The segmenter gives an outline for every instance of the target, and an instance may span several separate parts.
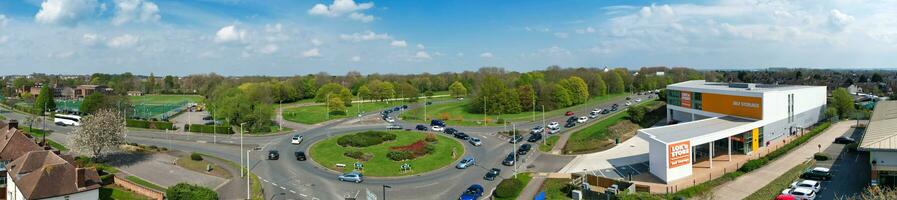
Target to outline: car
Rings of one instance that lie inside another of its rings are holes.
[[[572,116],[570,117],[565,121],[568,123],[575,123],[577,119],[576,117]]]
[[[856,142],[855,140],[849,137],[843,136],[839,137],[837,137],[834,141],[834,143],[841,144],[851,144]]]
[[[800,188],[807,188],[812,190],[815,192],[819,192],[820,188],[821,188],[821,184],[819,181],[809,180],[800,180],[802,181],[797,181],[793,182],[790,186],[791,189]]]
[[[631,97],[626,97],[627,102],[629,100],[631,100]]]
[[[393,111],[397,111],[401,110],[401,107],[396,107],[392,108]]]
[[[431,122],[430,126],[438,126],[445,127],[446,125],[444,121],[440,120],[431,120]]]
[[[566,123],[564,127],[567,128],[571,128],[575,126],[577,124],[574,122],[570,122]]]
[[[401,107],[403,110],[408,109],[408,105],[402,105]]]
[[[613,111],[617,111],[619,109],[616,107],[612,107],[610,111],[613,112]]]
[[[560,126],[561,125],[557,122],[553,121],[551,122],[547,125],[549,129],[554,128],[556,128]]]
[[[487,172],[484,177],[484,180],[493,181],[495,178],[496,177],[500,175],[501,170],[497,168],[493,168]]]
[[[470,137],[468,141],[471,145],[476,146],[480,146],[482,145],[482,141],[478,138],[474,137]]]
[[[465,190],[459,198],[461,200],[474,200],[478,199],[482,196],[484,191],[484,187],[478,184],[473,184]]]
[[[559,127],[553,127],[555,128],[550,128],[549,130],[549,134],[555,134],[560,132],[561,128]]]
[[[616,104],[616,103],[612,105],[612,108],[616,108],[619,107],[619,104]]]
[[[628,100],[625,104],[625,106],[630,106],[632,103],[629,101]]]
[[[306,155],[304,151],[296,151],[295,153],[296,159],[300,161],[304,161],[308,159],[307,158]]]
[[[270,150],[267,155],[267,159],[270,160],[278,160],[279,158],[279,152],[276,150]]]
[[[291,139],[291,144],[300,144],[303,140],[303,136],[299,135],[294,135]]]
[[[808,169],[803,172],[800,176],[800,178],[812,180],[830,180],[832,177],[831,173],[829,168],[820,167],[816,167],[814,168]]]
[[[400,125],[392,124],[388,125],[387,124],[386,128],[391,130],[395,130],[402,129],[404,128]]]
[[[571,111],[567,111],[565,114],[565,116],[572,116],[575,114]]]
[[[452,128],[445,128],[443,131],[444,133],[449,134],[453,134],[460,131],[456,130],[458,129]]]
[[[468,156],[464,158],[455,166],[458,169],[465,169],[471,166],[475,163],[475,159],[473,157],[469,156]]]
[[[363,182],[363,176],[361,173],[357,172],[347,172],[349,173],[345,173],[338,176],[338,181],[351,182],[359,183]]]
[[[582,116],[577,119],[577,123],[583,123],[587,122],[589,118],[585,116]]]
[[[604,109],[599,113],[602,114],[609,114],[610,113],[610,109]]]
[[[523,140],[523,136],[522,136],[518,134],[518,135],[511,136],[513,137],[509,139],[509,143],[517,143]]]
[[[598,117],[599,113],[600,112],[593,111],[591,112],[590,112],[588,117],[591,119],[594,119]]]
[[[428,129],[428,127],[427,126],[422,124],[419,124],[415,126],[416,130],[423,131],[427,131]]]
[[[511,166],[515,165],[517,159],[519,159],[520,158],[513,153],[515,152],[510,152],[502,162],[503,165],[507,166]]]
[[[523,144],[518,148],[517,153],[519,155],[526,155],[531,150],[532,146],[533,145],[527,144]]]
[[[543,137],[541,133],[533,133],[535,134],[531,134],[527,139],[528,142],[536,142],[542,139]]]
[[[457,132],[452,135],[457,138],[462,140],[466,140],[470,138],[466,133],[461,132]]]
[[[811,200],[815,199],[817,193],[810,189],[806,188],[802,188],[790,189],[790,188],[782,191],[782,194],[788,194],[802,200]]]
[[[384,120],[389,123],[394,123],[395,121],[395,119],[391,117],[389,117]]]
[[[428,101],[427,100],[426,105],[432,105],[433,102],[432,101]]]
[[[639,98],[635,100],[635,102],[639,102],[643,101]]]
[[[201,119],[206,120],[212,120],[212,117],[210,116],[205,116]]]
[[[444,131],[444,127],[440,126],[432,126],[431,129],[433,131],[441,132]]]
[[[544,127],[540,125],[538,125],[536,126],[531,129],[531,133],[540,133],[544,132]]]

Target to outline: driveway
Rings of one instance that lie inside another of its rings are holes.
[[[163,153],[156,153],[154,154],[141,154],[134,156],[131,154],[125,154],[120,157],[115,157],[109,164],[118,168],[122,171],[161,186],[165,187],[169,187],[182,182],[199,185],[214,189],[218,187],[227,181],[226,179],[219,177],[204,174],[186,169],[175,165],[177,157]]]

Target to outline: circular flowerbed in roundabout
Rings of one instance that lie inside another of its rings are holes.
[[[465,149],[461,143],[448,137],[433,133],[427,133],[411,131],[365,131],[345,134],[319,141],[311,146],[309,154],[313,161],[329,169],[342,172],[360,171],[366,177],[390,177],[420,174],[432,171],[453,164],[463,156]],[[361,163],[363,168],[359,170],[355,170],[355,163]],[[403,165],[409,166],[411,169],[403,169]]]

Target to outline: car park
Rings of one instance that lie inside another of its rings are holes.
[[[519,155],[526,155],[531,150],[532,146],[533,145],[527,144],[523,144],[518,148],[517,153]]]
[[[830,180],[832,177],[831,173],[829,168],[820,167],[816,167],[804,171],[800,176],[800,177],[804,179],[817,180]]]
[[[582,116],[577,119],[577,123],[583,123],[587,122],[589,118],[585,116]]]
[[[517,143],[523,140],[523,136],[519,135],[515,135],[513,136],[509,139],[509,143]]]
[[[531,134],[527,139],[528,142],[536,142],[542,139],[543,137],[541,133],[533,133],[535,134]]]
[[[303,136],[299,135],[294,135],[291,139],[291,144],[300,144],[303,140]]]
[[[363,176],[361,173],[357,172],[349,172],[338,176],[338,180],[340,181],[349,182],[361,183],[363,180]]]
[[[800,188],[807,188],[812,190],[815,192],[819,192],[820,188],[821,188],[821,184],[819,181],[809,180],[800,180],[802,181],[797,181],[793,182],[790,186],[791,189]]]
[[[782,191],[782,194],[787,194],[792,195],[792,196],[802,200],[814,200],[816,196],[816,192],[807,188],[800,188],[790,189],[790,188]]]
[[[555,127],[553,128],[549,128],[549,134],[555,134],[560,132],[561,128],[559,127]]]
[[[471,137],[468,141],[471,145],[476,146],[480,146],[482,145],[482,141],[478,138],[474,137]]]
[[[267,159],[270,160],[278,160],[279,158],[279,152],[276,150],[270,150],[267,155]]]
[[[296,159],[300,161],[304,161],[308,159],[307,158],[306,155],[304,151],[296,151],[295,153]]]
[[[497,168],[492,168],[486,174],[485,173],[484,180],[493,181],[495,178],[496,177],[500,175],[501,170]]]
[[[402,129],[404,128],[400,125],[392,124],[388,125],[387,124],[386,128],[392,130],[397,130]]]
[[[453,134],[454,137],[462,140],[466,140],[469,139],[469,135],[465,134],[467,133],[459,132],[457,132]]]
[[[428,127],[427,126],[422,124],[419,124],[415,126],[416,130],[423,131],[427,131],[428,129]]]
[[[445,130],[444,127],[440,126],[432,126],[431,129],[432,131],[441,132]]]
[[[572,116],[575,114],[571,111],[567,111],[565,114],[565,116]]]
[[[464,169],[471,166],[475,163],[475,159],[473,157],[469,156],[463,158],[456,166],[457,169]]]
[[[555,128],[560,126],[561,125],[557,122],[551,121],[553,122],[551,122],[547,125],[549,129],[551,128]]]
[[[465,190],[459,198],[461,200],[474,200],[478,199],[482,196],[484,191],[484,187],[478,184],[473,184]]]
[[[834,141],[834,143],[841,144],[851,144],[857,142],[852,138],[844,136],[839,136],[841,137],[837,137]]]
[[[543,127],[539,125],[536,126],[531,129],[531,133],[540,133],[544,132],[544,127]]]
[[[503,165],[508,166],[513,166],[516,162],[517,159],[519,159],[519,156],[516,156],[513,151],[506,156],[506,157],[502,162]]]

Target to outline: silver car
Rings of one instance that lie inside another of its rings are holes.
[[[349,182],[361,183],[363,180],[363,176],[361,173],[357,172],[348,172],[350,173],[345,173],[339,176],[338,175],[338,180],[342,181]]]
[[[470,144],[472,144],[474,146],[478,146],[482,145],[482,141],[478,138],[473,137],[468,140]]]

